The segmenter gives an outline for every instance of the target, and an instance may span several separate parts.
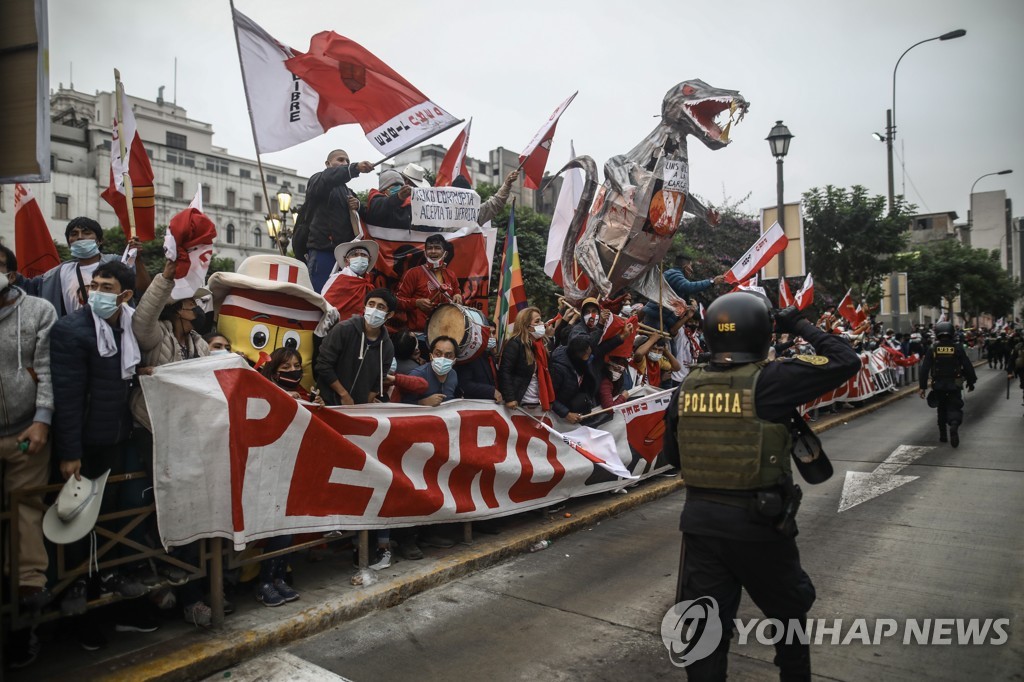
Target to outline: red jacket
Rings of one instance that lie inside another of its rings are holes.
[[[429,265],[421,265],[406,271],[401,280],[397,291],[398,309],[407,312],[409,330],[416,332],[425,332],[428,315],[416,307],[416,300],[423,298],[431,301],[432,307],[447,303],[459,293],[458,282],[444,267],[428,271]]]

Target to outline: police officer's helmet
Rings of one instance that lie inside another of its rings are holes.
[[[953,323],[947,322],[941,322],[935,325],[934,330],[936,337],[943,338],[941,337],[952,338],[954,331]]]
[[[704,323],[704,336],[710,348],[712,362],[719,364],[741,364],[764,360],[768,354],[773,328],[771,304],[765,296],[755,292],[739,291],[720,296],[707,307]]]

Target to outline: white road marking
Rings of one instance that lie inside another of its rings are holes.
[[[933,446],[915,446],[901,445],[870,473],[847,471],[838,511],[840,513],[919,478],[918,476],[899,475],[899,472],[933,449]]]

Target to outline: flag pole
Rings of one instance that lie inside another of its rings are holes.
[[[232,17],[233,30],[236,40],[236,46],[243,83],[252,136],[256,153],[256,157],[262,188],[266,203],[268,216],[277,214],[271,211],[271,204],[266,182],[265,174],[261,159],[259,146],[257,138],[251,102],[248,91],[244,62],[241,55],[240,44],[238,33],[238,25],[235,19],[236,12],[233,0],[229,0]],[[275,239],[280,249],[280,243],[275,235]]]
[[[427,137],[420,139],[393,152],[373,164],[375,168],[386,161],[417,145],[421,144],[427,140],[431,139],[437,135],[465,122],[465,119],[459,119],[439,129]]]
[[[115,80],[115,113],[120,160],[123,168],[127,167],[126,161],[128,157],[123,128],[123,105],[124,89],[120,77],[119,69],[114,68]],[[133,188],[129,172],[122,173],[122,181],[125,193],[129,224],[130,238],[134,239],[136,235],[136,229],[133,200]]]

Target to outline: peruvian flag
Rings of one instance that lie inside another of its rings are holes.
[[[549,230],[544,269],[545,273],[559,286],[563,286],[561,259],[564,244],[578,204],[583,193],[584,179],[582,169],[572,168],[564,174]],[[574,261],[572,271],[578,287],[585,289],[590,285],[587,276],[580,271],[579,264]],[[570,146],[570,161],[576,157],[574,147],[571,141]],[[580,236],[584,233],[581,229]]]
[[[801,311],[813,302],[814,294],[814,287],[812,275],[809,271],[802,286],[795,296],[795,304]]]
[[[866,315],[861,311],[860,306],[854,306],[851,294],[852,288],[846,294],[837,306],[837,311],[843,318],[849,322],[852,328],[856,328],[866,319]]]
[[[37,201],[26,186],[16,183],[14,195],[15,219],[15,250],[19,258],[19,272],[27,279],[43,274],[61,263],[55,245]]]
[[[628,320],[623,320],[619,315],[609,315],[607,324],[605,326],[601,339],[601,343],[620,333],[624,328],[626,324],[632,324],[633,328],[633,332],[618,346],[614,349],[606,353],[606,356],[613,357],[632,357],[633,351],[633,344],[638,332],[638,325],[639,321],[636,315],[631,316]]]
[[[535,190],[539,189],[543,176],[552,141],[559,118],[578,93],[577,91],[561,104],[538,131],[519,157],[520,165],[524,174],[524,185],[528,188]]]
[[[785,308],[795,304],[793,297],[791,293],[787,282],[785,278],[780,278],[779,289],[779,308]]]
[[[706,319],[705,310],[705,309],[702,303],[698,303],[698,307],[700,319],[702,320]]]
[[[325,31],[312,36],[308,53],[298,53],[284,62],[287,69],[319,95],[317,115],[324,127],[358,122],[369,142],[382,154],[389,158],[462,122],[443,109],[390,67],[359,44],[332,31]]]
[[[472,185],[472,176],[465,162],[472,121],[472,117],[454,141],[443,160],[437,172],[434,187],[441,187],[451,186],[454,179],[460,174]]]
[[[725,281],[732,284],[742,282],[764,267],[772,257],[784,251],[788,243],[788,239],[785,235],[782,227],[776,222],[765,232],[758,239],[739,260],[725,276]]]
[[[620,478],[633,479],[639,478],[630,472],[622,462],[619,456],[614,438],[610,433],[584,426],[579,427],[564,434],[557,431],[543,421],[537,421],[544,429],[561,440],[568,446],[582,455],[587,459]]]
[[[154,176],[146,150],[139,135],[132,107],[118,79],[115,96],[119,100],[122,119],[119,124],[116,115],[113,124],[109,186],[100,195],[113,208],[128,239],[136,235],[142,242],[155,239]],[[129,215],[128,191],[125,180],[126,174],[130,180],[131,203],[133,215]],[[119,135],[123,135],[124,152],[122,156],[122,139]]]
[[[176,261],[175,280],[171,295],[172,300],[180,300],[193,297],[197,289],[204,285],[213,253],[213,242],[217,234],[215,225],[202,211],[201,186],[190,206],[172,218],[164,238],[164,254],[167,259]]]

